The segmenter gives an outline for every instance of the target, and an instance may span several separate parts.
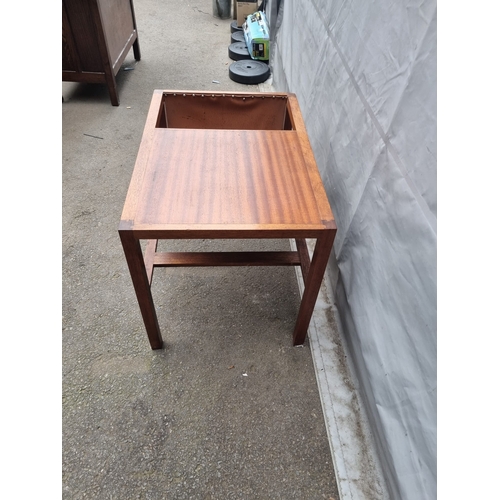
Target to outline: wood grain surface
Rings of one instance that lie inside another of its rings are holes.
[[[137,209],[134,219],[135,224],[243,224],[313,225],[322,224],[297,135],[294,131],[257,131],[156,129],[146,170],[142,182]]]

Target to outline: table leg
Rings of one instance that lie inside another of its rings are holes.
[[[144,259],[140,243],[129,231],[120,231],[119,233],[134,287],[141,312],[149,340],[152,349],[162,349],[163,343],[147,274],[144,262]]]
[[[313,255],[308,274],[305,282],[305,286],[301,302],[293,336],[293,345],[301,345],[304,343],[311,318],[331,251],[336,231],[336,230],[326,230],[324,236],[317,238]]]

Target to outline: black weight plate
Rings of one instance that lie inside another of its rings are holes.
[[[243,29],[242,27],[238,27],[237,22],[237,20],[235,20],[231,22],[231,33],[233,33],[237,31],[243,31]]]
[[[231,43],[237,43],[239,42],[246,43],[243,31],[237,31],[231,34]]]
[[[229,45],[228,49],[228,53],[229,57],[235,61],[246,59],[251,59],[251,57],[245,42],[237,42]]]
[[[251,60],[240,60],[231,64],[229,68],[229,75],[230,79],[236,82],[246,84],[256,84],[265,82],[270,77],[270,71],[268,65],[261,61]]]

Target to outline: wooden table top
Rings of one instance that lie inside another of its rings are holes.
[[[309,142],[295,96],[287,93],[294,124],[294,130],[230,130],[175,128],[158,128],[157,123],[162,91],[155,91],[122,215],[121,229],[169,231],[221,229],[240,230],[258,230],[297,229],[320,230],[335,224]]]

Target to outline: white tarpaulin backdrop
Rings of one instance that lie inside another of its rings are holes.
[[[273,37],[271,63],[275,89],[297,93],[318,165],[337,221],[338,229],[329,271],[334,287],[339,320],[355,366],[389,489],[394,499],[436,499],[436,233],[437,229],[436,168],[436,0],[414,0],[269,0],[266,7]]]

